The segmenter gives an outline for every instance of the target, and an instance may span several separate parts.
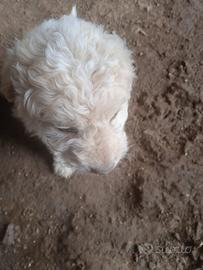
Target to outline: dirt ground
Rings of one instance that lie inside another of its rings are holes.
[[[21,270],[25,269],[42,270],[182,270],[203,270],[203,103],[203,2],[199,0],[82,0],[77,0],[78,13],[81,17],[106,26],[111,31],[115,31],[127,40],[128,45],[133,51],[138,70],[138,79],[133,89],[128,122],[126,127],[131,147],[128,155],[112,173],[106,176],[90,174],[74,176],[69,180],[54,176],[51,165],[51,158],[43,145],[27,136],[22,126],[11,115],[11,108],[2,98],[0,102],[0,270]],[[4,48],[12,45],[15,38],[20,38],[24,32],[40,22],[45,18],[59,16],[70,11],[73,2],[65,0],[0,0],[0,47]]]

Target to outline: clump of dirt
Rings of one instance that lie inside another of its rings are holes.
[[[125,0],[110,1],[77,0],[78,15],[86,19],[104,25],[110,31],[115,31],[124,38],[133,51],[138,70],[138,79],[133,88],[128,121],[126,128],[128,134],[130,147],[128,155],[112,173],[107,176],[100,176],[92,174],[76,175],[69,180],[62,179],[52,174],[51,159],[45,147],[25,133],[23,126],[12,117],[11,108],[4,99],[0,100],[0,237],[0,269],[5,270],[17,269],[56,270],[131,270],[135,269],[142,270],[202,269],[203,261],[203,201],[202,197],[203,189],[203,61],[202,39],[203,19],[203,5],[201,0],[160,1],[156,0]],[[11,46],[15,38],[20,38],[22,34],[46,18],[63,15],[71,9],[73,1],[38,0],[34,1],[18,0],[2,0],[0,4],[0,49]]]

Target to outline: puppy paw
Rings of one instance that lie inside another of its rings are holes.
[[[70,178],[75,171],[76,170],[72,167],[70,167],[63,163],[63,161],[55,161],[54,164],[54,170],[56,174],[62,177],[66,178]]]

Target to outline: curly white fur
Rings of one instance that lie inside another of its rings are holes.
[[[14,48],[8,50],[3,70],[2,83],[2,92],[9,100],[13,99],[15,116],[21,119],[29,132],[39,137],[47,146],[53,155],[55,172],[61,176],[68,177],[76,170],[82,171],[89,170],[106,173],[112,170],[127,152],[127,139],[124,127],[128,114],[128,106],[134,74],[131,52],[127,47],[125,43],[118,35],[106,32],[102,27],[83,20],[77,17],[75,6],[70,15],[55,19],[51,19],[44,22],[25,35],[22,40],[16,42]],[[9,86],[11,81],[14,89],[12,94]]]

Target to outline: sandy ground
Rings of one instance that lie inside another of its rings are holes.
[[[78,0],[77,3],[79,15],[84,18],[105,25],[110,31],[114,30],[127,40],[129,47],[133,50],[138,69],[138,80],[133,90],[127,126],[127,131],[131,146],[128,156],[110,175],[104,176],[89,174],[73,177],[69,180],[65,180],[52,174],[51,158],[44,147],[26,135],[22,126],[11,115],[10,108],[4,100],[0,99],[0,270],[21,270],[25,269],[48,270],[180,270],[203,270],[203,131],[203,2],[199,0],[96,0]],[[22,33],[46,18],[68,13],[73,2],[62,0],[0,0],[0,47],[4,48],[12,45],[15,38],[21,37]]]

